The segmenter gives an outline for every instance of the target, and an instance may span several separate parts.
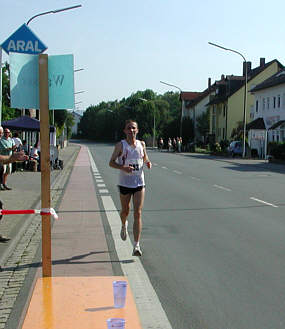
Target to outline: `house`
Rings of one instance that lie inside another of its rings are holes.
[[[220,80],[215,82],[215,95],[208,104],[210,109],[210,132],[213,141],[219,142],[223,140],[231,140],[233,131],[243,124],[244,120],[244,106],[245,84],[245,77],[247,72],[247,91],[254,87],[281,70],[283,67],[281,63],[275,59],[265,64],[265,58],[260,58],[260,65],[252,70],[251,66],[251,62],[243,62],[243,75],[241,76],[230,75],[226,76],[222,75]],[[254,97],[251,93],[247,92],[246,122],[250,122],[250,114],[254,105]]]
[[[78,133],[78,126],[80,121],[82,117],[82,115],[74,111],[73,110],[72,114],[74,121],[74,125],[72,127],[72,135],[77,135]]]
[[[266,157],[267,142],[275,141],[276,142],[285,142],[285,68],[279,72],[273,75],[261,83],[253,87],[250,91],[254,97],[254,106],[250,114],[253,121],[247,126],[248,132],[248,138],[249,144],[252,149],[256,149],[260,157]]]
[[[202,92],[191,92],[181,91],[180,96],[180,100],[182,104],[182,108],[181,112],[182,118],[189,116],[189,111],[188,113],[189,106],[192,100],[196,98],[202,94]]]
[[[197,128],[197,119],[202,116],[206,111],[207,113],[208,106],[207,104],[209,103],[211,95],[213,94],[214,90],[213,86],[211,84],[211,78],[209,78],[208,81],[208,88],[201,92],[197,94],[199,95],[195,97],[188,101],[185,108],[184,113],[183,113],[185,117],[190,117],[193,121],[194,125],[195,137],[195,142],[205,142],[204,137],[205,139],[205,136],[201,136]]]

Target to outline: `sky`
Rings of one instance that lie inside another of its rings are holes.
[[[241,0],[237,1],[221,0],[214,1],[210,0],[86,0],[14,0],[2,1],[0,8],[0,45],[24,23],[36,14],[81,4],[82,8],[37,17],[29,24],[30,28],[48,48],[45,52],[49,55],[74,54],[74,69],[84,69],[74,73],[76,110],[83,111],[91,105],[96,105],[103,101],[108,102],[128,97],[139,90],[151,89],[158,94],[163,94],[168,91],[178,91],[178,89],[161,83],[161,81],[174,85],[184,91],[202,91],[207,88],[209,78],[213,81],[220,79],[221,75],[241,75],[243,59],[238,55],[209,45],[208,41],[239,51],[255,67],[259,65],[260,57],[264,57],[266,62],[277,59],[285,66],[284,18],[285,0],[273,0],[269,2],[264,0]],[[9,57],[4,53],[3,60],[9,61]]]

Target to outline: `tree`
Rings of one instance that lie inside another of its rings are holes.
[[[196,128],[201,137],[203,137],[203,141],[205,141],[207,136],[209,132],[210,123],[209,122],[210,117],[209,112],[209,107],[205,112],[198,117],[197,116],[196,123]]]
[[[20,114],[20,110],[10,108],[10,70],[9,65],[6,61],[2,70],[2,120],[4,121],[12,119],[18,117]]]

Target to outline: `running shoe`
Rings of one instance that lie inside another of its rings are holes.
[[[128,221],[126,221],[124,226],[122,226],[120,235],[122,240],[125,241],[127,238],[127,231]]]
[[[131,255],[136,256],[142,256],[142,251],[139,245],[137,246],[135,246],[133,250],[133,254]]]

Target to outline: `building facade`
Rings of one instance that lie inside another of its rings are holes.
[[[214,141],[219,142],[223,140],[231,140],[234,130],[243,126],[244,116],[245,79],[245,73],[247,69],[247,91],[246,122],[250,122],[250,114],[254,105],[255,100],[253,95],[248,91],[265,80],[281,70],[284,67],[276,60],[266,63],[264,58],[261,58],[259,66],[253,69],[252,70],[250,62],[244,63],[242,76],[222,76],[220,80],[215,82],[215,94],[209,103],[210,113],[210,133]]]

